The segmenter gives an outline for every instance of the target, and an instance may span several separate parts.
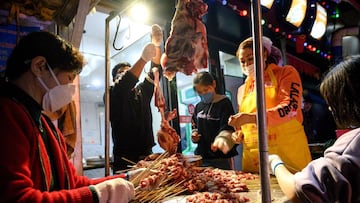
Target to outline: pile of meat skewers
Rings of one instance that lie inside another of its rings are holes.
[[[239,171],[233,171],[210,168],[206,168],[198,167],[187,162],[183,155],[179,153],[169,155],[167,152],[158,156],[154,161],[139,161],[135,168],[146,168],[153,173],[149,174],[144,172],[145,175],[140,174],[132,181],[136,183],[136,200],[143,202],[160,202],[160,200],[182,194],[190,195],[195,194],[200,197],[200,193],[205,192],[216,195],[208,195],[213,198],[216,196],[218,200],[232,200],[230,202],[246,202],[247,198],[239,193],[244,192],[249,190],[246,184],[247,180],[257,179],[259,177],[250,173],[246,173]],[[188,202],[195,202],[190,198],[193,196],[189,196]]]

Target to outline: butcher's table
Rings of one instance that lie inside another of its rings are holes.
[[[260,191],[261,189],[260,176],[259,179],[253,180],[247,180],[246,183],[250,191],[246,192],[241,192],[240,194],[249,198],[250,199],[249,203],[261,203],[262,201],[261,193]],[[273,203],[290,203],[290,202],[285,196],[281,190],[275,177],[271,175],[270,182],[270,186],[271,198]],[[188,196],[179,196],[168,199],[164,199],[163,203],[186,203],[186,197]]]

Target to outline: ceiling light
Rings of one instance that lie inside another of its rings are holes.
[[[149,9],[143,3],[139,3],[135,5],[131,8],[131,10],[130,17],[136,21],[139,22],[146,22],[148,20],[149,16]]]
[[[319,39],[325,34],[327,22],[327,13],[325,9],[321,5],[317,3],[317,6],[316,17],[312,28],[310,34],[313,38],[318,39]]]
[[[272,6],[274,2],[274,0],[261,0],[261,5],[267,8],[267,9],[271,9]]]
[[[307,0],[293,0],[291,4],[290,9],[286,17],[286,21],[297,27],[300,27],[305,17],[307,8]]]

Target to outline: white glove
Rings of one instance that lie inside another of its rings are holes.
[[[268,156],[269,160],[269,164],[271,173],[273,175],[275,175],[275,171],[277,167],[278,166],[282,164],[283,165],[284,163],[279,156],[275,154],[272,154]]]
[[[152,58],[156,56],[156,49],[154,44],[150,43],[148,43],[143,49],[141,58],[146,62],[150,61]]]
[[[232,140],[231,136],[233,132],[229,130],[222,130],[215,138],[215,139],[211,146],[212,151],[216,151],[219,149],[225,154],[227,154],[233,147],[235,143]]]
[[[234,145],[234,143],[229,139],[225,137],[217,136],[212,144],[211,148],[214,152],[215,151],[219,149],[225,154],[227,154]]]
[[[135,197],[134,185],[132,183],[121,178],[116,178],[114,179],[108,180],[98,184],[92,186],[95,190],[98,196],[99,202],[100,203],[127,203]]]

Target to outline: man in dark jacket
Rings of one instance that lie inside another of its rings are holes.
[[[160,61],[161,53],[160,45],[163,37],[161,28],[157,25],[152,26],[152,42],[144,47],[141,58],[131,67],[129,63],[120,63],[114,67],[112,74],[115,79],[115,83],[110,92],[110,117],[112,130],[113,148],[113,170],[116,174],[116,171],[126,169],[128,165],[132,165],[132,162],[137,162],[146,156],[152,153],[152,148],[155,144],[154,140],[152,124],[152,117],[150,104],[154,91],[154,76],[153,71],[161,71]],[[144,81],[136,85],[143,70],[146,63],[151,60],[151,68]]]

